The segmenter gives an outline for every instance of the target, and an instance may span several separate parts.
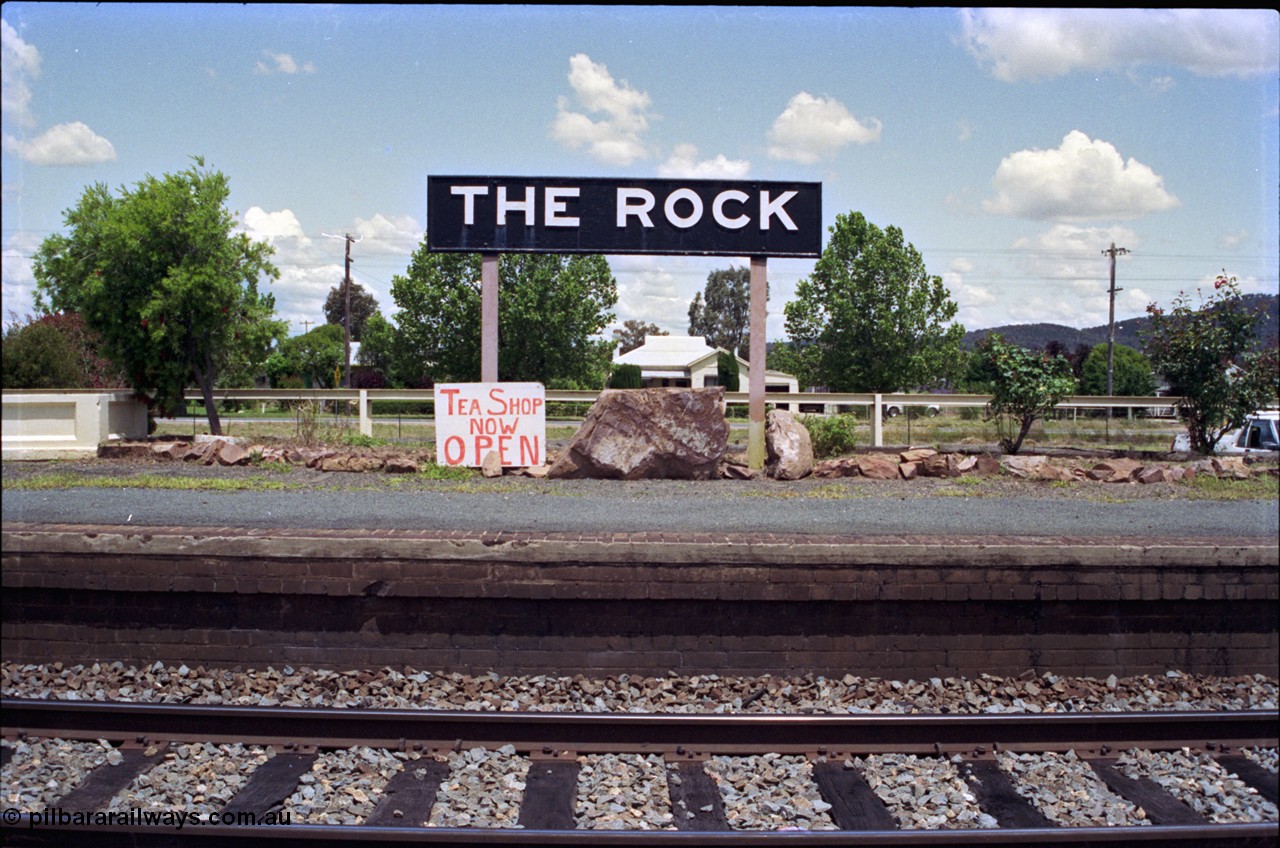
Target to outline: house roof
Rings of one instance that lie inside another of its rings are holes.
[[[635,364],[643,368],[666,369],[678,369],[690,367],[709,356],[717,354],[721,349],[709,346],[703,337],[677,336],[659,336],[647,335],[643,345],[624,354],[615,355],[615,362],[621,364]]]

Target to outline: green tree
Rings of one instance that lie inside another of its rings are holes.
[[[382,373],[390,385],[403,388],[404,383],[398,379],[397,332],[396,327],[379,313],[375,312],[368,317],[363,328],[363,335],[356,359],[358,364],[371,367]]]
[[[740,385],[740,368],[736,357],[730,353],[722,352],[717,355],[717,371],[718,383],[728,392],[738,392]]]
[[[1180,293],[1167,313],[1154,303],[1147,307],[1150,323],[1144,347],[1154,367],[1169,382],[1171,394],[1181,397],[1177,411],[1187,426],[1193,450],[1207,455],[1225,433],[1243,425],[1248,414],[1276,399],[1280,373],[1276,342],[1261,349],[1253,349],[1255,326],[1262,318],[1262,312],[1249,309],[1243,302],[1234,277],[1218,276],[1214,290],[1196,309],[1185,294]]]
[[[640,347],[644,344],[646,336],[665,336],[670,334],[654,324],[643,322],[637,319],[629,319],[624,321],[621,328],[613,330],[612,334],[615,341],[618,345],[617,354],[624,354]]]
[[[928,275],[921,254],[909,243],[904,243],[902,230],[892,226],[882,231],[859,213],[840,214],[830,232],[830,239],[811,275],[797,282],[796,299],[784,306],[786,328],[791,341],[812,356],[814,381],[839,392],[889,392],[933,386],[952,376],[960,357],[963,326],[950,323],[959,310],[939,277]]]
[[[1150,360],[1140,352],[1128,346],[1117,344],[1114,348],[1112,383],[1113,394],[1123,396],[1152,396],[1157,388]],[[1086,395],[1102,396],[1107,394],[1107,367],[1108,353],[1106,344],[1100,344],[1093,347],[1084,359],[1080,376],[1081,392]]]
[[[607,379],[614,342],[600,338],[606,326],[613,321],[618,287],[604,256],[508,254],[501,258],[499,276],[499,379],[505,381],[539,381],[554,387],[602,387]],[[481,303],[480,282],[481,260],[479,254],[429,253],[425,241],[413,256],[406,274],[393,277],[392,296],[399,309],[395,316],[406,359],[417,362],[434,381],[478,380],[480,368]]]
[[[116,197],[101,182],[85,190],[78,204],[64,214],[69,234],[51,236],[42,243],[32,262],[37,285],[37,307],[45,311],[75,311],[101,336],[103,353],[122,368],[135,391],[168,410],[184,405],[184,391],[193,381],[202,392],[212,434],[222,433],[212,393],[221,372],[237,351],[252,359],[257,340],[283,333],[284,323],[274,321],[274,298],[257,290],[260,278],[276,279],[278,270],[267,260],[273,248],[236,231],[235,217],[223,206],[229,194],[229,180],[220,172],[207,170],[199,157],[188,170],[158,178],[148,175],[132,189],[122,188]]]
[[[308,387],[325,388],[335,388],[335,373],[340,374],[345,362],[344,330],[340,325],[324,324],[308,332],[283,341],[267,360],[266,369],[273,383],[277,384],[284,378],[291,376],[302,378]]]
[[[733,354],[745,351],[749,342],[750,306],[750,268],[731,267],[710,272],[703,292],[697,293],[689,308],[689,336],[703,336],[711,346],[722,348]]]
[[[76,313],[59,313],[35,319],[28,315],[24,322],[11,313],[12,320],[5,328],[3,338],[3,388],[8,389],[61,388],[68,389],[105,388],[120,388],[128,386],[124,376],[112,363],[99,354],[100,339]]]
[[[801,346],[794,342],[775,342],[770,345],[767,352],[766,369],[778,371],[796,376],[799,384],[803,388],[822,385],[817,378],[816,348],[811,345]]]
[[[358,282],[352,281],[350,287],[351,325],[350,329],[352,341],[362,342],[364,328],[368,320],[380,310],[377,299]],[[324,313],[327,323],[340,326],[344,326],[346,299],[344,280],[333,287],[328,294],[324,306]]]
[[[991,383],[992,398],[987,409],[987,419],[995,419],[1002,433],[1001,448],[1016,455],[1035,420],[1042,417],[1076,390],[1076,380],[1072,376],[1069,362],[1060,356],[1051,356],[1006,343],[999,334],[990,334],[977,345],[977,355],[984,363],[982,370],[993,376]]]

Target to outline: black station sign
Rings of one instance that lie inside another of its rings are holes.
[[[428,178],[427,249],[439,252],[653,254],[789,257],[818,257],[821,252],[821,183],[705,180],[434,176]]]

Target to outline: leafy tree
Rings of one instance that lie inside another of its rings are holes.
[[[499,379],[506,381],[539,381],[551,386],[600,388],[606,381],[614,343],[599,337],[615,316],[612,310],[617,301],[617,284],[604,257],[596,255],[558,255],[506,254],[499,264]],[[429,253],[425,241],[413,256],[406,274],[393,277],[392,296],[400,310],[396,314],[405,359],[417,363],[432,380],[478,380],[480,368],[481,302],[480,282],[481,262],[479,254]]]
[[[1033,352],[1019,346],[1008,344],[997,334],[991,334],[977,344],[977,355],[984,362],[983,369],[994,376],[991,387],[992,397],[987,410],[987,419],[996,419],[998,427],[1007,434],[1001,438],[1001,449],[1013,454],[1018,452],[1034,421],[1048,413],[1059,403],[1075,391],[1076,381],[1071,375],[1069,363],[1062,357]],[[1015,424],[1017,428],[1016,436],[1012,435]]]
[[[258,291],[259,279],[279,276],[268,259],[273,248],[235,231],[235,218],[224,206],[230,188],[224,174],[206,169],[198,156],[188,170],[158,178],[148,175],[132,189],[122,188],[116,197],[101,182],[85,190],[78,204],[64,214],[69,235],[53,235],[43,241],[32,263],[37,285],[37,307],[45,311],[76,311],[102,338],[102,352],[121,367],[135,391],[167,409],[184,405],[184,390],[194,381],[203,395],[212,434],[222,433],[212,393],[220,374],[237,351],[251,361],[259,352],[261,338],[283,336],[285,324],[274,320],[274,298]]]
[[[750,268],[731,267],[710,272],[703,292],[697,293],[689,308],[689,336],[703,336],[711,346],[723,348],[731,353],[738,353],[747,349],[750,325]]]
[[[642,369],[636,364],[614,364],[608,382],[608,388],[615,389],[638,389],[643,386]]]
[[[740,368],[736,357],[730,353],[720,352],[717,357],[717,368],[718,384],[728,392],[734,392],[739,391],[740,381]]]
[[[364,328],[368,320],[380,311],[377,299],[358,282],[351,281],[350,293],[351,324],[350,329],[352,341],[362,342]],[[327,323],[340,326],[344,325],[346,299],[345,293],[346,285],[344,280],[330,290],[324,305],[324,312]]]
[[[624,354],[640,347],[644,344],[646,336],[665,336],[670,334],[666,331],[662,330],[656,325],[651,323],[645,323],[637,319],[629,319],[623,322],[622,328],[614,330],[612,334],[618,345],[617,354]]]
[[[812,345],[802,346],[794,342],[775,342],[770,345],[767,352],[766,369],[775,370],[794,375],[802,388],[821,385],[816,376],[817,371],[816,350]]]
[[[83,319],[75,313],[59,313],[35,319],[28,315],[24,323],[11,313],[12,319],[3,334],[3,388],[8,389],[61,388],[71,389],[92,388],[121,388],[127,385],[124,375],[110,362],[97,352],[101,343],[98,335],[85,326]]]
[[[282,342],[266,363],[266,370],[275,385],[288,376],[301,377],[308,387],[331,388],[336,387],[335,374],[340,374],[345,362],[345,344],[343,327],[333,324],[324,324],[304,334],[292,337]]]
[[[1113,394],[1124,396],[1152,396],[1157,389],[1150,360],[1140,352],[1128,346],[1117,344],[1114,348],[1112,382]],[[1106,344],[1100,344],[1093,347],[1083,361],[1080,380],[1082,394],[1102,396],[1107,394],[1107,367],[1108,353]]]
[[[1244,303],[1234,278],[1221,275],[1215,281],[1215,290],[1195,309],[1186,295],[1179,293],[1168,313],[1153,303],[1146,308],[1151,321],[1145,348],[1155,369],[1166,377],[1172,394],[1182,397],[1177,411],[1187,426],[1193,450],[1206,455],[1226,432],[1243,425],[1248,414],[1276,399],[1280,360],[1274,340],[1268,348],[1252,349],[1255,324],[1262,320],[1262,312],[1249,309]]]
[[[380,312],[376,312],[368,317],[363,328],[363,335],[356,359],[358,364],[371,367],[382,373],[389,383],[398,387],[403,386],[398,380],[397,331],[394,325],[382,316]]]
[[[910,243],[904,243],[902,230],[892,226],[883,230],[868,222],[861,213],[839,214],[827,244],[811,275],[797,282],[796,299],[785,306],[786,328],[792,342],[802,348],[813,347],[814,381],[840,392],[889,392],[935,385],[954,375],[960,356],[964,326],[950,323],[959,310],[939,277],[928,275],[921,255]]]

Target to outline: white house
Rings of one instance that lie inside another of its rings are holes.
[[[624,354],[615,354],[614,363],[638,365],[641,369],[644,388],[665,387],[701,388],[718,386],[717,355],[725,351],[721,348],[709,346],[703,337],[647,335],[643,345]],[[765,371],[766,392],[798,392],[798,380],[794,376],[776,371]],[[746,392],[749,384],[749,362],[735,355],[739,369],[739,389]]]

